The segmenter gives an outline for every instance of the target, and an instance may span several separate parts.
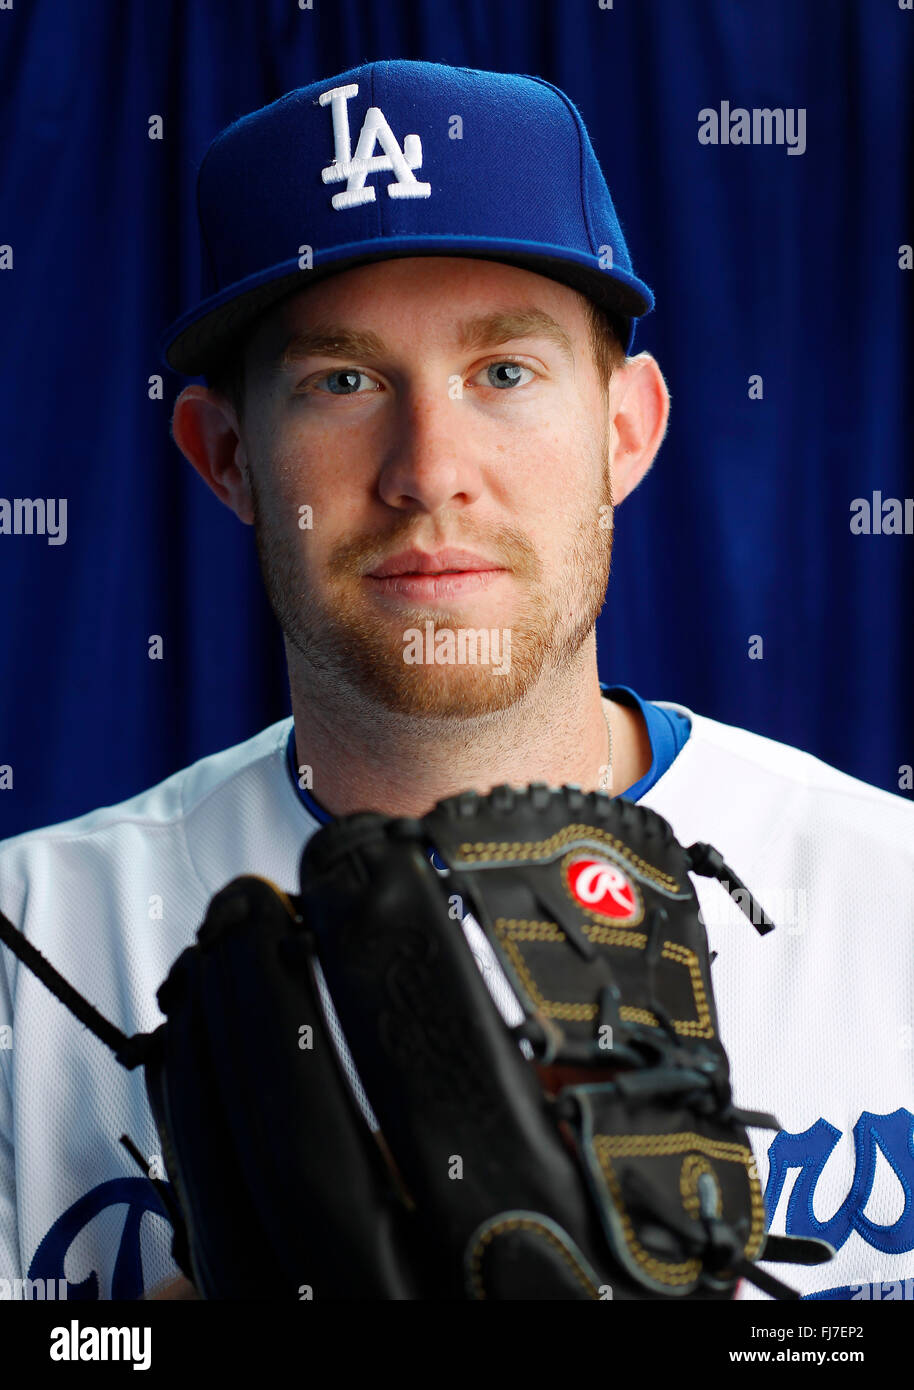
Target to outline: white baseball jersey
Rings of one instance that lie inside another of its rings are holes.
[[[736,1105],[775,1113],[782,1131],[750,1131],[774,1231],[823,1236],[838,1250],[830,1265],[812,1268],[771,1263],[766,1268],[806,1295],[845,1298],[914,1296],[914,805],[830,768],[808,754],[660,701],[692,722],[686,744],[640,800],[668,818],[680,842],[707,841],[718,848],[779,926],[762,939],[718,882],[695,878],[713,952],[712,970],[722,1036],[730,1058]],[[289,774],[286,751],[292,720],[287,718],[237,746],[204,759],[120,805],[0,844],[0,908],[80,991],[125,1032],[150,1031],[163,1020],[154,996],[176,956],[192,941],[212,896],[238,874],[256,873],[295,893],[301,848],[318,827]],[[8,951],[0,947],[0,1297],[134,1298],[177,1270],[170,1254],[171,1229],[150,1182],[118,1142],[125,1132],[152,1163],[160,1148],[140,1071],[128,1073]],[[469,919],[463,926],[501,1010],[510,1016],[513,997],[479,931]],[[744,1281],[739,1297],[764,1297]]]

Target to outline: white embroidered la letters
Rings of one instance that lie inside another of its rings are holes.
[[[430,196],[431,184],[416,181],[412,171],[422,165],[421,140],[417,134],[406,134],[401,148],[380,108],[372,106],[367,110],[353,157],[352,152],[347,102],[359,92],[357,83],[330,89],[319,96],[321,106],[331,105],[334,141],[334,162],[321,170],[323,183],[347,182],[346,190],[332,196],[333,209],[344,209],[375,201],[375,187],[365,185],[366,175],[384,170],[396,174],[396,181],[387,185],[388,195],[393,198],[424,198]],[[372,154],[377,142],[381,145],[384,155]]]

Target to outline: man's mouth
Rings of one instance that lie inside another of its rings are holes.
[[[486,588],[508,571],[497,562],[469,551],[450,549],[433,553],[411,550],[401,552],[385,560],[365,576],[372,590],[378,594],[415,600],[454,599]]]
[[[386,578],[402,575],[427,575],[493,571],[503,568],[498,562],[468,551],[456,549],[448,549],[433,553],[425,552],[413,549],[401,552],[386,559],[368,574],[373,578]]]

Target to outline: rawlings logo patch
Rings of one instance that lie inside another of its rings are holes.
[[[575,900],[586,910],[619,920],[626,920],[636,915],[639,906],[634,886],[618,867],[606,860],[589,858],[582,858],[571,863],[567,868],[568,887]]]

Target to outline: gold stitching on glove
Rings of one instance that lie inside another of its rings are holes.
[[[662,951],[663,957],[685,965],[688,969],[698,1017],[696,1021],[675,1021],[674,1025],[678,1033],[691,1037],[711,1038],[715,1036],[710,1009],[698,958],[695,952],[682,944],[666,941]]]
[[[483,1233],[473,1250],[471,1256],[471,1276],[476,1297],[481,1300],[486,1298],[485,1290],[480,1270],[483,1248],[490,1243],[494,1236],[508,1230],[523,1229],[533,1231],[544,1237],[558,1250],[580,1282],[595,1298],[599,1300],[599,1286],[595,1285],[584,1269],[562,1242],[558,1240],[554,1233],[541,1223],[528,1218],[510,1218],[492,1225]]]
[[[715,1216],[720,1217],[722,1213],[722,1198],[717,1177],[712,1166],[704,1156],[689,1153],[684,1159],[680,1173],[680,1190],[683,1201],[683,1207],[692,1219],[700,1219],[700,1204],[698,1196],[698,1181],[701,1176],[709,1175],[713,1178],[716,1189],[716,1199]]]
[[[521,842],[463,842],[458,847],[459,861],[455,861],[455,868],[488,860],[498,862],[506,860],[526,862],[532,859],[549,860],[570,841],[584,838],[604,845],[613,850],[648,880],[659,884],[673,894],[682,895],[682,888],[675,877],[662,871],[636,854],[623,841],[592,825],[571,824],[545,840]]]
[[[493,924],[500,943],[537,1008],[549,1017],[570,1022],[585,1022],[596,1019],[599,1011],[596,1003],[549,1000],[544,997],[517,942],[533,941],[563,943],[567,936],[555,923],[497,918]],[[666,941],[661,956],[688,968],[697,1018],[673,1021],[676,1032],[687,1037],[713,1038],[715,1034],[698,957],[692,950],[678,943]],[[603,927],[582,922],[580,926],[589,939],[600,944],[645,949],[648,937],[643,933]],[[648,1010],[633,1006],[622,1005],[618,1012],[623,1021],[640,1023],[653,1027],[660,1026],[657,1017]]]
[[[669,1135],[594,1135],[592,1147],[605,1177],[622,1224],[625,1241],[631,1255],[644,1270],[659,1281],[674,1286],[685,1284],[697,1277],[702,1264],[696,1259],[680,1263],[659,1261],[640,1245],[625,1207],[619,1182],[612,1165],[611,1158],[665,1156],[680,1152],[685,1148],[693,1148],[710,1158],[744,1164],[749,1182],[751,1209],[751,1226],[744,1248],[746,1259],[754,1259],[761,1248],[765,1224],[765,1209],[760,1185],[752,1177],[755,1160],[750,1148],[736,1143],[710,1139],[692,1132],[682,1132]]]

